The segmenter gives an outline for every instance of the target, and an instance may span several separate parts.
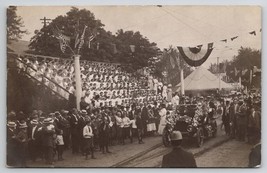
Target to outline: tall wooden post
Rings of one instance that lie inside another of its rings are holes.
[[[77,109],[80,110],[80,104],[82,93],[81,79],[80,64],[80,55],[74,55],[74,61],[75,75],[76,91],[76,101]]]
[[[184,95],[185,94],[184,85],[184,72],[182,67],[180,71],[181,85],[181,94]]]

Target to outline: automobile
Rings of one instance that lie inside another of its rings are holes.
[[[189,138],[193,139],[198,147],[202,146],[204,142],[204,139],[207,138],[216,137],[217,131],[217,123],[214,117],[215,110],[211,108],[209,108],[206,112],[203,110],[203,106],[195,104],[187,104],[183,105],[179,105],[176,110],[171,117],[172,117],[173,121],[172,123],[168,123],[168,120],[163,132],[162,138],[164,146],[170,146],[170,135],[173,130],[179,130],[182,134],[184,138]]]

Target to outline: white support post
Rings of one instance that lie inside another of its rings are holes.
[[[80,55],[75,55],[74,57],[74,61],[75,75],[76,91],[76,101],[77,109],[80,110],[80,104],[82,92],[81,82],[81,78],[80,74],[81,76],[80,67]]]

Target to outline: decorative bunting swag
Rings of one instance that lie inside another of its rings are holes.
[[[181,47],[177,47],[180,53],[183,58],[190,66],[194,66],[195,67],[199,66],[205,62],[210,55],[213,49],[213,43],[209,43],[208,42],[206,50],[202,45],[200,45],[196,47],[187,47],[185,48]]]

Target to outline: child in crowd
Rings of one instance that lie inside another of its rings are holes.
[[[57,135],[56,138],[57,151],[58,157],[58,161],[60,161],[64,160],[62,156],[63,156],[64,147],[63,134],[63,130],[59,130]]]

